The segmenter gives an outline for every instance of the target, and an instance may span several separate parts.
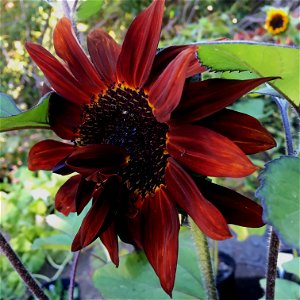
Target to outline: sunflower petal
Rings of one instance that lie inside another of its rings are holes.
[[[53,33],[54,47],[57,55],[65,61],[75,78],[79,81],[81,85],[88,94],[92,94],[97,93],[101,90],[105,90],[106,88],[105,84],[101,81],[100,77],[97,72],[93,65],[89,60],[79,43],[72,28],[71,22],[68,18],[64,17],[59,20],[55,28]]]
[[[75,129],[81,122],[81,117],[82,111],[80,106],[65,99],[61,97],[58,94],[54,93],[50,95],[49,110],[49,123],[52,129],[60,138],[69,140],[73,140],[75,135]]]
[[[33,171],[40,170],[52,170],[52,168],[69,155],[75,150],[74,146],[72,145],[52,140],[44,140],[34,145],[31,149],[29,153],[28,162],[28,166],[29,170]]]
[[[125,81],[130,86],[134,88],[138,87],[142,88],[149,76],[156,52],[160,36],[161,27],[164,8],[164,0],[155,0],[152,4],[135,18],[128,30],[124,40],[117,64],[117,76],[120,81]]]
[[[172,115],[172,119],[183,122],[194,122],[212,114],[224,108],[237,100],[245,94],[261,84],[276,78],[277,77],[264,77],[266,78],[261,78],[245,80],[214,79],[191,83],[184,88],[182,99],[177,108]]]
[[[127,162],[128,156],[123,148],[108,144],[98,144],[96,145],[90,145],[79,147],[70,155],[66,161],[66,163],[72,170],[87,176],[97,171],[102,170],[103,173],[107,172],[111,172],[122,166],[124,166]]]
[[[165,48],[156,54],[151,71],[149,78],[147,82],[146,87],[151,86],[156,80],[173,59],[175,59],[177,55],[191,46],[188,46],[182,45],[180,46],[172,46]],[[186,76],[187,78],[203,72],[206,70],[206,67],[202,67],[196,56],[190,61],[190,63],[188,66]]]
[[[67,180],[60,188],[56,194],[55,199],[55,209],[67,216],[70,212],[75,212],[76,210],[75,201],[76,195],[80,180],[81,180],[81,175],[75,175]]]
[[[159,278],[161,285],[167,294],[171,295],[174,285],[177,262],[178,254],[178,246],[179,222],[178,213],[174,203],[170,201],[169,197],[163,187],[156,190],[154,197],[146,197],[143,204],[141,212],[142,216],[142,242],[145,253],[149,261]]]
[[[150,106],[153,107],[153,113],[156,118],[159,122],[165,122],[169,120],[172,112],[176,107],[180,100],[186,77],[188,67],[191,62],[195,57],[195,47],[189,47],[189,48],[181,52],[167,67],[152,86],[149,91],[149,98]]]
[[[180,164],[194,172],[207,176],[224,177],[231,177],[235,178],[247,176],[251,174],[257,169],[247,157],[242,150],[231,141],[225,137],[211,130],[201,126],[193,125],[183,125],[176,127],[171,127],[168,134],[167,145],[167,150]]]
[[[201,180],[197,180],[197,185],[200,189],[205,198],[209,200],[213,205],[217,207],[225,218],[228,223],[234,224],[246,227],[254,227],[252,228],[260,227],[264,225],[262,218],[262,213],[263,211],[261,206],[255,202],[240,194],[230,189],[212,183],[203,179],[199,179]]]
[[[87,181],[83,176],[80,181],[77,192],[75,196],[75,205],[77,214],[79,215],[87,204],[88,204],[92,197],[96,186],[96,183],[91,181]],[[98,189],[98,193],[100,193],[99,189],[103,189],[100,187]]]
[[[88,103],[90,96],[84,91],[80,88],[80,84],[58,60],[49,52],[41,46],[36,44],[30,43],[26,43],[26,48],[31,57],[39,67],[42,71],[55,91],[59,94],[73,103],[78,104]]]
[[[258,120],[246,114],[241,113],[231,110],[227,109],[223,109],[223,110],[209,117],[203,119],[198,123],[201,125],[217,132],[225,136],[235,143],[244,153],[248,154],[252,154],[268,150],[276,146],[276,142],[271,135],[261,124]]]
[[[121,46],[116,43],[113,38],[101,29],[95,29],[88,34],[87,43],[89,52],[91,56],[91,59],[102,79],[106,84],[110,84],[117,81],[116,74],[116,66],[119,55],[121,51]]]
[[[212,239],[219,240],[230,238],[231,236],[228,226],[224,218],[218,209],[203,197],[193,180],[173,158],[168,158],[168,163],[165,174],[166,178],[167,188],[172,198],[194,221],[203,232]]]
[[[119,264],[118,245],[118,239],[115,226],[115,225],[114,221],[100,236],[100,238],[102,242],[106,248],[109,253],[111,260],[116,266],[117,268]]]
[[[104,226],[111,211],[114,207],[118,199],[119,195],[119,179],[116,175],[108,179],[105,185],[104,189],[100,189],[95,192],[93,198],[93,204],[89,211],[83,220],[82,224],[73,241],[72,246],[72,251],[78,251],[85,247],[94,241],[98,236],[102,234],[105,229]]]

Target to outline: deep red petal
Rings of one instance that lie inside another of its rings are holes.
[[[54,93],[50,96],[49,109],[49,123],[52,129],[60,138],[69,140],[73,140],[75,135],[75,131],[76,127],[80,125],[82,121],[82,110],[80,106],[65,99],[61,97],[58,94]]]
[[[149,91],[149,101],[152,108],[153,106],[153,112],[156,118],[160,122],[165,122],[169,120],[172,112],[177,106],[180,100],[182,93],[183,87],[185,82],[187,71],[189,65],[195,58],[195,47],[189,47],[178,55],[166,68],[151,87]]]
[[[224,177],[242,177],[250,175],[257,169],[240,148],[227,138],[211,130],[201,126],[193,125],[184,125],[176,127],[171,127],[167,139],[167,150],[180,164],[194,172],[207,176]]]
[[[31,171],[42,170],[51,170],[59,162],[65,158],[72,153],[75,149],[73,145],[67,144],[60,142],[52,140],[44,140],[34,145],[31,149],[29,153],[28,162],[28,167]]]
[[[155,57],[149,78],[147,82],[146,87],[147,87],[151,86],[172,60],[176,58],[176,56],[186,49],[191,46],[184,45],[180,45],[182,46],[172,46],[165,48],[158,53]],[[200,73],[204,72],[206,69],[206,67],[202,67],[196,56],[190,61],[189,67],[188,65],[186,76],[187,78]]]
[[[55,209],[67,216],[70,212],[74,212],[76,211],[75,200],[78,187],[79,183],[81,179],[81,175],[75,175],[67,180],[60,188],[56,194],[55,199]]]
[[[77,214],[80,214],[85,207],[89,202],[91,199],[96,186],[96,183],[91,181],[87,181],[83,176],[80,181],[77,192],[75,196],[75,205]],[[98,193],[100,193],[100,189],[102,189],[102,187],[99,187],[98,189]]]
[[[136,17],[130,26],[125,37],[117,64],[117,74],[119,81],[125,81],[130,86],[134,88],[138,87],[141,88],[146,82],[149,76],[159,41],[164,7],[164,0],[155,0],[151,5]]]
[[[100,238],[102,242],[108,251],[112,262],[118,267],[119,263],[118,246],[118,238],[117,236],[115,223],[112,223],[100,236]]]
[[[219,240],[230,238],[231,236],[228,226],[224,218],[218,209],[203,197],[195,183],[192,179],[176,161],[172,158],[168,158],[168,163],[165,176],[166,178],[167,188],[172,198],[194,221],[203,232],[212,239]]]
[[[58,60],[49,52],[41,46],[36,44],[30,43],[26,43],[26,48],[31,57],[43,72],[44,74],[55,91],[62,96],[72,102],[77,104],[88,103],[90,98],[90,96],[86,91],[82,90],[80,84]]]
[[[177,121],[186,122],[191,122],[199,120],[220,110],[231,104],[250,91],[254,88],[265,82],[275,79],[275,77],[267,77],[263,78],[244,80],[211,79],[205,81],[195,82],[186,85],[183,94],[182,99],[177,108],[172,114],[172,118]]]
[[[235,143],[235,144],[247,154],[252,154],[260,152],[265,151],[276,146],[276,142],[271,135],[261,124],[258,120],[246,114],[240,113],[229,109],[225,109],[217,113],[212,115],[199,121],[199,124],[215,131],[225,136]]]
[[[99,75],[93,65],[89,60],[79,43],[73,30],[71,22],[68,18],[64,17],[59,20],[54,30],[53,35],[54,47],[57,54],[60,57],[66,62],[68,66],[75,78],[79,81],[82,88],[89,94],[99,93],[100,90],[105,90],[106,88],[105,84],[101,80]]]
[[[103,226],[107,220],[111,210],[114,209],[119,196],[120,185],[118,176],[113,176],[108,179],[103,190],[101,189],[97,190],[94,194],[93,199],[93,204],[89,211],[85,217],[80,228],[75,237],[72,244],[72,251],[78,251],[85,247],[94,241],[98,236],[102,234]]]
[[[98,144],[96,145],[92,145],[77,147],[75,151],[67,158],[66,164],[73,170],[86,176],[90,175],[96,171],[101,170],[105,173],[106,172],[110,172],[122,166],[126,165],[128,158],[127,154],[123,148],[115,146],[108,144]]]
[[[262,218],[262,208],[260,205],[244,196],[230,189],[212,183],[206,180],[200,179],[202,180],[197,179],[197,184],[205,198],[209,200],[215,206],[220,210],[222,214],[225,218],[228,224],[229,223],[247,227],[260,227],[264,225]]]
[[[178,213],[174,203],[170,201],[169,197],[162,186],[161,188],[157,189],[153,197],[146,197],[141,211],[142,215],[142,242],[145,253],[149,261],[159,278],[161,285],[166,292],[171,296],[174,285],[177,262],[178,254],[178,242],[179,224]]]
[[[119,55],[121,51],[121,46],[116,43],[113,38],[101,29],[95,29],[88,34],[87,42],[88,48],[91,58],[91,59],[102,79],[105,83],[110,84],[117,81],[116,74],[116,66]]]

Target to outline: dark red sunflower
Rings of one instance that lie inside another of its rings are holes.
[[[86,216],[72,244],[73,252],[82,249],[99,237],[109,251],[112,261],[118,266],[118,236],[124,241],[143,249],[150,263],[156,272],[165,291],[171,295],[174,283],[178,252],[178,235],[179,229],[178,208],[186,212],[206,235],[214,239],[221,240],[231,237],[227,222],[255,228],[263,225],[261,217],[262,211],[259,205],[233,191],[207,181],[204,176],[227,177],[241,177],[249,175],[257,169],[245,155],[272,148],[276,142],[257,120],[249,116],[224,108],[251,90],[271,78],[245,80],[226,80],[218,79],[187,83],[185,79],[202,71],[197,59],[195,46],[173,46],[157,52],[165,1],[155,1],[136,18],[129,28],[122,46],[118,45],[110,36],[100,29],[93,30],[88,36],[87,44],[91,60],[86,55],[77,40],[69,20],[62,17],[54,31],[54,46],[60,61],[40,46],[28,42],[26,47],[30,55],[44,73],[55,92],[50,98],[49,121],[52,129],[61,139],[71,140],[70,144],[47,139],[35,145],[29,153],[29,169],[34,170],[49,170],[64,175],[76,172],[58,191],[55,201],[56,208],[66,215],[72,212],[80,213],[92,198],[92,206]],[[196,181],[190,174],[202,174]]]

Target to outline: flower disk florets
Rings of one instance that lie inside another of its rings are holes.
[[[148,103],[147,96],[142,89],[133,89],[114,84],[106,91],[93,98],[89,105],[84,106],[83,123],[78,129],[78,137],[74,143],[81,146],[92,144],[111,144],[125,149],[130,156],[129,163],[120,173],[129,191],[144,197],[149,193],[154,192],[155,188],[164,182],[164,174],[167,157],[165,150],[166,135],[168,127],[166,124],[157,122]]]

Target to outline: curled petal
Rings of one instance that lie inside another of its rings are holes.
[[[178,213],[174,203],[170,199],[170,197],[163,186],[162,186],[155,191],[155,195],[152,197],[146,197],[143,204],[141,212],[142,216],[142,240],[143,248],[148,259],[159,278],[161,285],[166,292],[171,296],[174,285],[177,262],[178,254],[178,244],[179,224]]]
[[[176,127],[171,127],[171,128],[168,134],[167,145],[167,150],[180,164],[194,172],[207,176],[224,177],[242,177],[250,175],[257,169],[251,162],[240,148],[227,138],[207,128],[195,125],[184,125]]]
[[[67,180],[60,188],[57,193],[55,197],[55,209],[67,216],[70,212],[74,212],[76,211],[75,200],[78,187],[81,179],[81,175],[75,175]]]
[[[116,74],[116,66],[119,55],[121,50],[121,46],[116,43],[113,38],[101,29],[95,29],[88,34],[87,43],[89,52],[91,56],[91,59],[103,81],[108,84],[110,84],[117,81]]]
[[[55,165],[64,159],[68,156],[73,152],[75,148],[73,145],[67,144],[53,140],[44,140],[34,145],[31,149],[29,153],[28,162],[28,167],[31,171],[42,170],[52,170]]]
[[[177,108],[172,115],[172,119],[182,122],[188,122],[190,123],[199,120],[220,110],[231,104],[250,91],[261,84],[276,78],[277,77],[264,77],[266,78],[261,78],[245,80],[214,79],[191,83],[185,86],[182,97],[182,99]]]
[[[125,81],[130,86],[134,88],[138,87],[141,88],[146,82],[149,76],[159,41],[164,7],[164,0],[155,0],[152,4],[135,18],[128,30],[124,40],[117,64],[117,74],[119,81]]]
[[[157,53],[155,57],[149,78],[147,82],[146,87],[151,86],[156,80],[173,59],[175,59],[177,55],[191,46],[188,46],[182,45],[180,46],[172,46],[165,48]],[[198,60],[196,56],[194,56],[192,60],[190,62],[188,66],[186,76],[187,78],[200,73],[204,72],[207,68],[200,66],[200,62]]]
[[[213,130],[225,136],[235,143],[244,153],[248,154],[252,154],[260,152],[265,151],[276,146],[276,142],[271,135],[261,124],[258,120],[246,114],[240,113],[228,109],[224,109],[218,113],[212,115],[199,121],[199,124],[203,126]]]
[[[234,224],[246,227],[251,227],[255,228],[260,227],[264,225],[262,218],[262,208],[260,205],[244,196],[230,189],[212,183],[206,180],[202,179],[198,179],[197,184],[205,198],[209,200],[213,205],[217,207],[225,218],[228,223]]]
[[[183,88],[185,81],[188,67],[191,62],[195,57],[195,47],[189,47],[178,55],[167,67],[150,88],[149,93],[149,102],[151,107],[153,107],[153,112],[158,122],[164,122],[168,121],[173,110],[175,109],[179,102],[181,97]]]
[[[75,131],[76,127],[80,125],[82,120],[82,110],[80,105],[71,102],[61,97],[58,94],[54,93],[50,96],[49,109],[49,123],[52,129],[60,138],[69,140],[73,140],[75,135]]]
[[[36,44],[30,43],[26,43],[26,49],[32,58],[42,71],[55,91],[59,94],[73,103],[78,104],[88,103],[90,98],[89,94],[81,88],[80,84],[69,72],[64,65],[57,60],[53,55],[41,46]]]
[[[96,145],[90,145],[79,147],[70,155],[66,161],[66,165],[73,170],[86,176],[90,175],[95,172],[100,170],[104,173],[107,172],[111,172],[127,164],[128,159],[128,155],[123,148],[108,144],[98,144]]]
[[[118,238],[117,236],[115,223],[113,222],[100,236],[100,238],[102,242],[108,251],[112,262],[118,267],[119,263],[118,246]]]
[[[72,251],[76,251],[80,250],[85,247],[91,243],[100,235],[106,230],[105,226],[108,221],[111,211],[115,209],[116,202],[118,201],[120,188],[119,189],[120,183],[118,176],[113,176],[108,179],[105,185],[104,189],[100,189],[96,191],[93,196],[93,204],[89,211],[85,217],[80,228],[75,237],[72,244]]]
[[[69,68],[74,76],[80,83],[82,87],[89,94],[97,93],[101,90],[105,90],[107,88],[101,80],[96,70],[84,52],[78,41],[72,28],[71,22],[68,18],[64,17],[59,20],[54,30],[53,35],[54,44],[55,50],[58,56],[62,58],[67,64]]]
[[[168,163],[165,174],[166,178],[167,188],[172,198],[194,221],[203,232],[212,239],[219,240],[230,238],[231,236],[228,226],[224,218],[218,209],[203,197],[195,183],[192,179],[176,161],[172,158],[168,158]]]

